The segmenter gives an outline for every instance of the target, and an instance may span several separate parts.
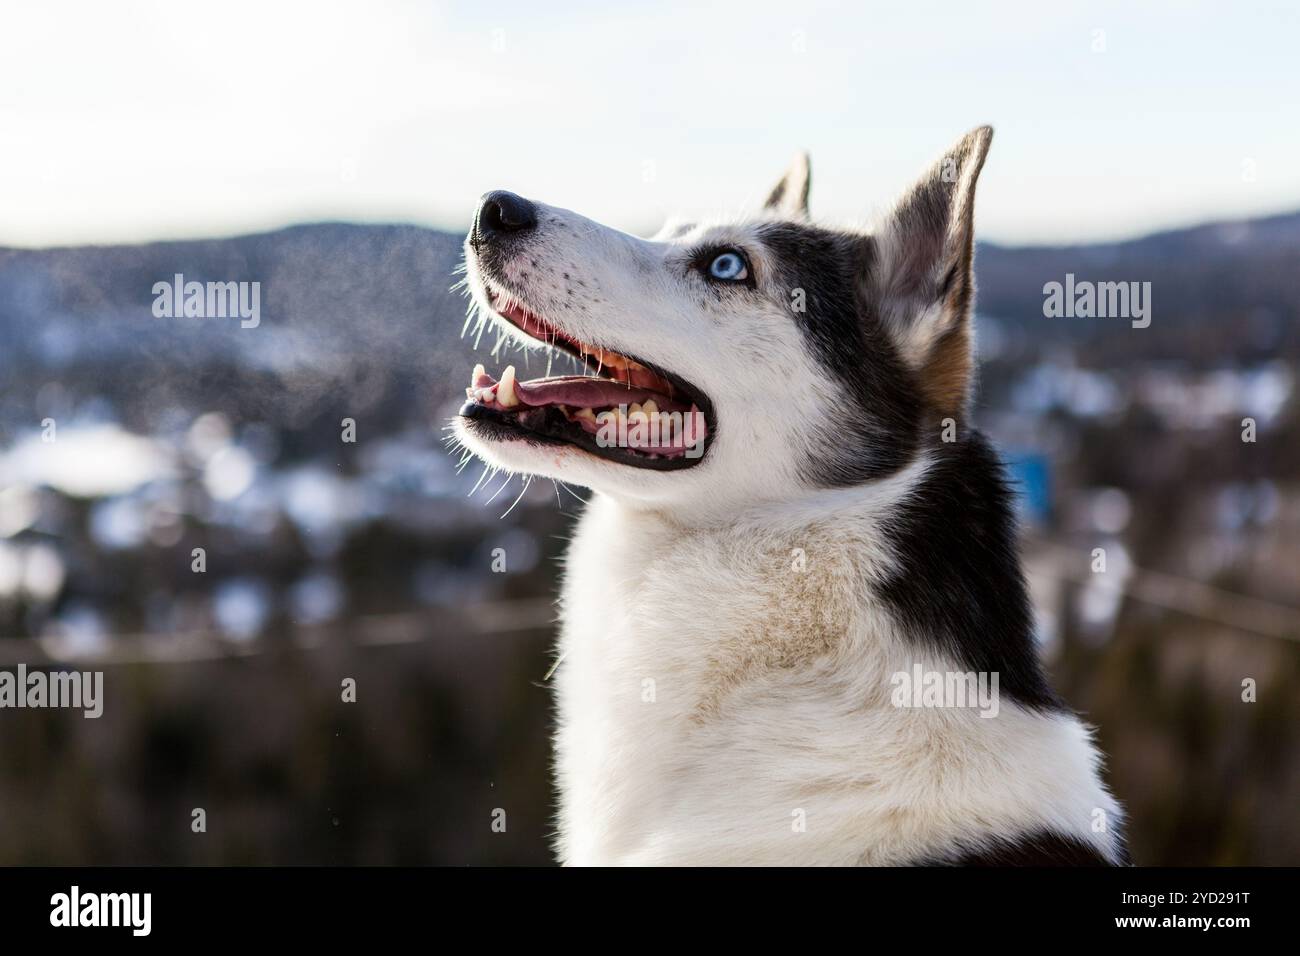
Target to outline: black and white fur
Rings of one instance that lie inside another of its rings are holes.
[[[537,348],[490,310],[488,289],[505,289],[572,335],[652,362],[706,391],[716,416],[707,452],[695,467],[661,472],[607,461],[574,447],[502,439],[459,420],[460,440],[494,467],[576,483],[594,490],[568,550],[563,581],[555,768],[560,797],[556,852],[569,864],[1117,864],[1125,861],[1120,808],[1102,783],[1090,731],[1053,693],[1036,658],[1030,609],[1017,553],[1010,494],[994,449],[971,425],[973,199],[993,131],[979,127],[960,140],[870,229],[828,228],[808,221],[808,161],[800,157],[752,220],[670,226],[650,241],[607,228],[567,210],[536,204],[537,228],[504,246],[467,242],[468,279],[484,318]],[[998,672],[1002,699],[996,719],[967,708],[905,709],[892,705],[890,677],[920,661],[928,671]],[[742,248],[753,264],[753,287],[718,287],[691,267],[705,249]]]

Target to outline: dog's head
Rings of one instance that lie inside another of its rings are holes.
[[[972,224],[974,188],[993,132],[984,126],[962,137],[871,230],[832,229],[810,223],[807,212],[809,165],[801,156],[774,189],[761,215],[739,222],[669,226],[653,239],[636,238],[568,211],[498,191],[484,197],[465,245],[468,284],[482,323],[540,353],[529,360],[548,366],[558,351],[574,361],[574,374],[526,380],[511,367],[493,374],[476,367],[456,426],[460,441],[494,466],[584,485],[632,502],[672,505],[689,499],[737,502],[780,500],[820,488],[872,481],[901,469],[949,420],[961,427],[971,387]]]

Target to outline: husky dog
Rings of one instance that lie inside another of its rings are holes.
[[[568,549],[562,593],[555,770],[561,798],[555,849],[568,864],[1117,864],[1125,862],[1120,808],[1103,784],[1089,729],[1053,694],[1035,654],[1031,615],[1017,554],[1010,492],[987,439],[971,428],[973,199],[993,131],[984,126],[961,138],[871,230],[826,228],[809,221],[807,157],[797,159],[752,220],[671,225],[649,241],[502,190],[484,196],[465,246],[468,282],[480,319],[527,346],[570,354],[584,373],[521,381],[510,366],[498,378],[477,367],[455,427],[460,441],[492,467],[583,485],[593,491]],[[953,694],[953,675],[975,679],[999,701],[979,708]]]

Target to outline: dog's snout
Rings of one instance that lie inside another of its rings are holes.
[[[525,232],[533,229],[537,226],[536,209],[533,203],[509,191],[497,190],[484,195],[475,220],[474,230],[476,238],[487,239],[504,234]]]

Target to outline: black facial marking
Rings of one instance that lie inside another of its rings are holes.
[[[933,447],[934,461],[919,485],[885,520],[883,527],[897,560],[897,571],[875,590],[913,640],[955,660],[965,670],[999,674],[999,692],[1033,710],[1060,710],[1064,708],[1045,678],[1035,646],[1031,610],[1017,552],[1011,492],[995,452],[981,433],[972,430],[951,443],[936,443]]]
[[[1034,643],[1030,607],[1016,550],[1012,497],[996,455],[981,434],[967,430],[954,443],[941,442],[938,427],[928,440],[919,384],[904,364],[868,296],[873,254],[871,239],[785,221],[760,227],[759,234],[775,264],[777,293],[787,298],[802,288],[806,311],[791,313],[818,361],[835,380],[843,399],[826,415],[831,427],[815,440],[803,473],[814,483],[826,486],[854,485],[888,476],[910,463],[924,446],[935,458],[919,487],[889,516],[884,527],[898,561],[898,572],[878,588],[878,594],[912,639],[959,662],[964,669],[999,674],[999,691],[1030,708],[1049,710],[1063,709],[1043,674]]]
[[[802,470],[812,483],[825,486],[848,486],[884,477],[904,467],[915,455],[922,411],[916,389],[888,334],[862,297],[860,277],[870,265],[870,239],[803,224],[781,222],[763,225],[757,230],[773,261],[777,291],[819,362],[836,382],[844,399],[826,415],[831,428],[815,438],[813,455]],[[796,310],[795,297],[802,290],[803,312]]]

